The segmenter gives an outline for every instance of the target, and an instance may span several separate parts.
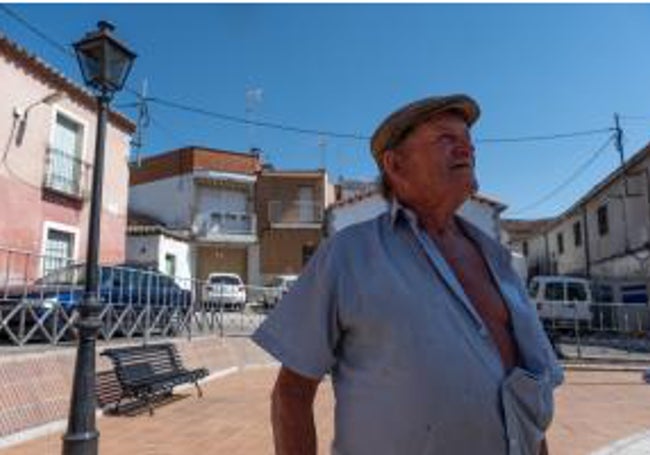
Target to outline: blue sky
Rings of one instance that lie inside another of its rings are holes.
[[[618,165],[619,157],[612,143],[587,166],[583,166],[608,139],[609,132],[557,140],[504,143],[485,142],[490,138],[513,138],[613,128],[613,112],[621,113],[625,139],[625,154],[629,157],[650,140],[650,5],[470,4],[283,4],[139,4],[6,4],[12,10],[55,41],[69,46],[103,18],[115,22],[117,34],[140,55],[127,84],[138,89],[146,78],[149,95],[217,113],[307,129],[369,136],[381,118],[403,103],[434,94],[465,92],[479,100],[484,115],[474,129],[481,192],[510,206],[504,215],[528,218],[558,215]],[[191,144],[237,151],[258,147],[277,168],[311,168],[325,165],[332,178],[374,179],[377,173],[366,141],[248,126],[173,109],[151,101],[149,108],[151,123],[144,133],[143,156]],[[76,62],[0,9],[0,30],[78,81],[80,77]],[[125,91],[116,98],[116,106],[135,102],[134,95]],[[261,88],[261,96],[247,106],[246,91]],[[543,198],[568,179],[568,183],[551,197]],[[135,109],[125,106],[122,111],[135,119]]]

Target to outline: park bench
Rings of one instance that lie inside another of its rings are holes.
[[[121,400],[130,398],[143,401],[148,406],[150,415],[153,415],[153,399],[164,395],[171,395],[174,386],[185,383],[194,383],[198,391],[198,396],[202,398],[202,391],[197,381],[208,375],[208,371],[205,367],[189,370],[184,367],[175,346],[171,342],[118,348],[108,348],[100,354],[107,357],[112,361],[117,379],[122,390],[116,405],[118,411]]]

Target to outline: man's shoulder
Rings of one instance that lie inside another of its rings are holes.
[[[374,217],[357,223],[355,223],[347,226],[338,231],[328,239],[332,247],[336,247],[341,246],[345,247],[351,244],[359,244],[379,236],[390,223],[390,216],[386,211]]]

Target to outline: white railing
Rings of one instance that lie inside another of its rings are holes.
[[[240,212],[215,212],[208,215],[205,214],[197,216],[195,223],[194,222],[196,233],[200,236],[208,238],[217,238],[221,236],[242,235],[247,236],[256,235],[257,225],[257,218],[255,214]]]
[[[323,204],[312,201],[300,201],[296,200],[292,201],[273,200],[268,202],[268,209],[269,221],[273,224],[307,225],[322,224],[324,216]]]
[[[90,172],[92,165],[75,156],[58,149],[51,147],[47,149],[45,156],[45,170],[43,182],[44,187],[54,191],[78,198],[82,198],[86,195],[90,178]]]

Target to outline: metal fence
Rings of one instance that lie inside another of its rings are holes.
[[[240,283],[217,283],[169,276],[146,268],[123,266],[101,266],[97,298],[101,302],[99,339],[105,341],[128,338],[147,340],[157,337],[191,337],[210,334],[217,336],[248,336],[259,326],[283,295],[285,288],[245,286]],[[60,257],[53,258],[14,249],[0,248],[0,345],[21,346],[32,343],[63,344],[74,342],[77,336],[75,325],[78,309],[84,297],[84,266]],[[561,301],[539,304],[537,310],[550,338],[561,356],[571,358],[614,358],[650,361],[650,308],[647,303],[600,303]],[[62,266],[44,275],[45,265],[56,262]]]
[[[650,308],[647,303],[597,303],[566,301],[546,302],[543,308],[537,308],[543,324],[559,356],[566,359],[595,360],[623,360],[650,361]]]
[[[121,265],[123,266],[100,266],[97,297],[102,307],[98,316],[102,323],[98,338],[106,341],[118,338],[143,338],[178,336],[189,337],[206,334],[222,336],[246,336],[251,334],[265,318],[278,291],[273,288],[246,286],[215,286],[205,281],[173,277],[142,267]],[[84,295],[85,271],[84,266],[61,257],[53,258],[13,249],[0,248],[0,344],[21,346],[30,343],[64,344],[73,342],[77,335],[75,324]],[[62,266],[43,276],[44,264],[56,262]]]

